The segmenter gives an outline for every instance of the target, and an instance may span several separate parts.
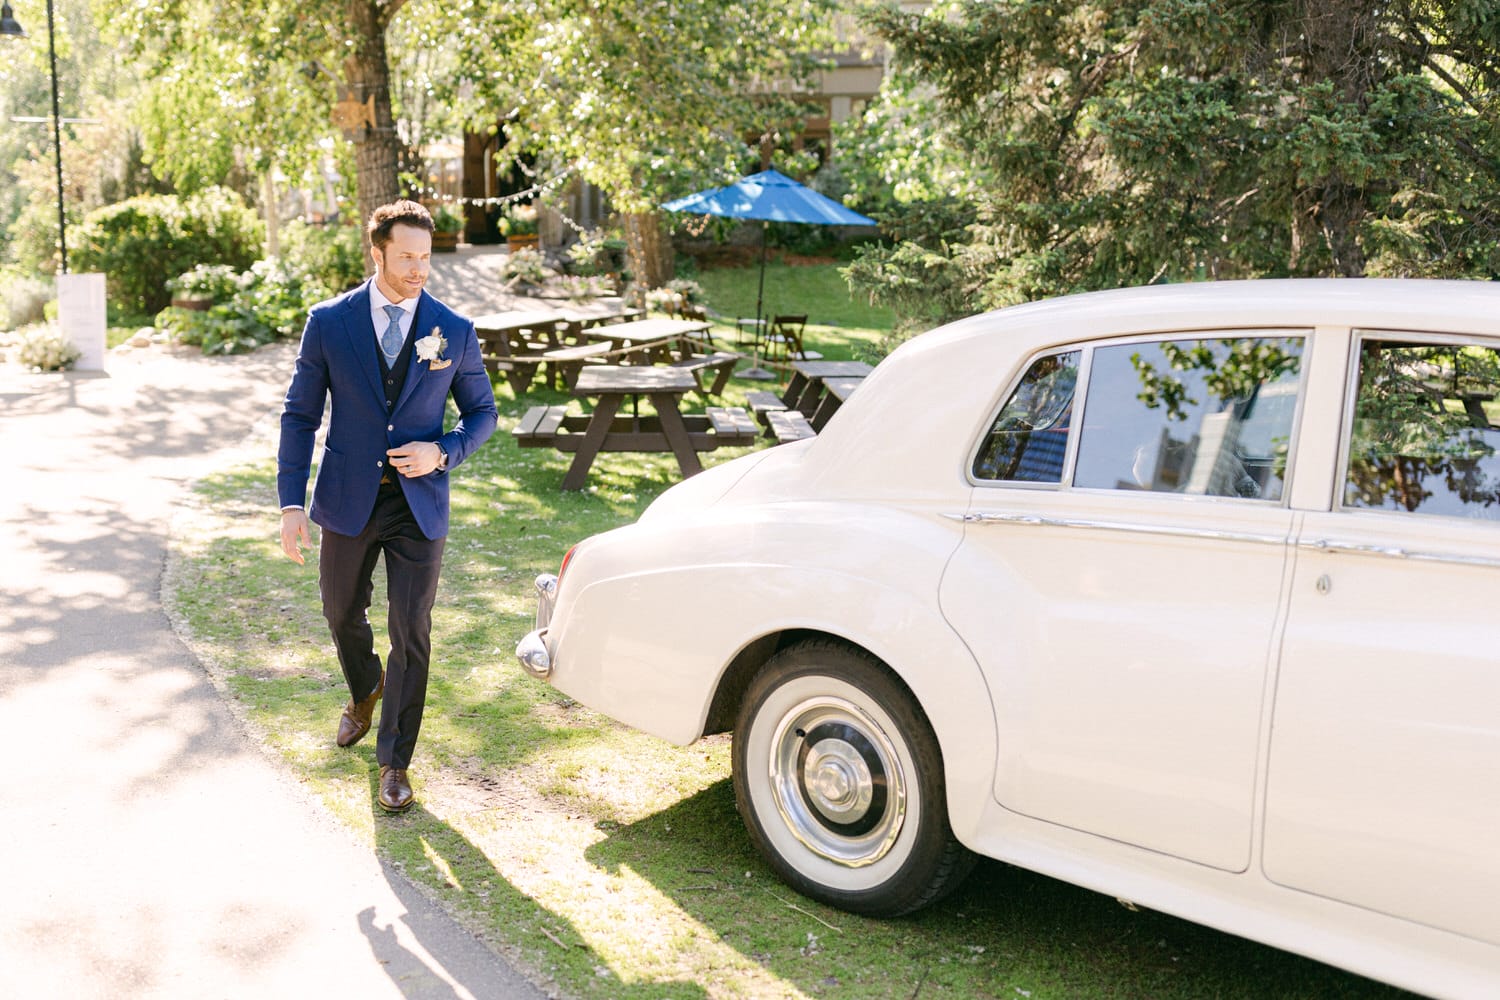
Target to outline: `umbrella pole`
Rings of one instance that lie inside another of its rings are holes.
[[[752,362],[752,367],[738,373],[738,377],[759,380],[771,380],[776,378],[776,374],[760,367],[759,360],[759,349],[762,343],[763,331],[761,320],[765,272],[767,259],[767,241],[768,221],[762,221],[762,231],[759,280],[756,305],[754,333],[755,337]]]

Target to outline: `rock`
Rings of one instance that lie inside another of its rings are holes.
[[[151,346],[154,329],[150,327],[143,327],[128,339],[128,343],[133,347],[143,348]]]

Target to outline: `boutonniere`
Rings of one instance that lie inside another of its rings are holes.
[[[441,370],[449,366],[453,363],[451,359],[442,359],[442,352],[447,348],[447,340],[442,336],[440,327],[434,327],[431,334],[416,341],[414,345],[418,360],[429,362],[429,371]]]

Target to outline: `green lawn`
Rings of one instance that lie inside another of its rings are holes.
[[[454,474],[453,524],[434,621],[434,660],[426,720],[413,774],[419,807],[394,818],[374,807],[376,768],[372,738],[347,751],[334,748],[332,736],[345,693],[318,608],[315,561],[298,568],[278,553],[273,459],[228,469],[203,481],[180,520],[163,594],[225,692],[266,744],[342,822],[482,937],[572,998],[818,997],[839,998],[1272,998],[1385,997],[1399,994],[1330,968],[1157,913],[1128,911],[1110,898],[996,863],[984,863],[954,897],[913,917],[881,923],[812,904],[777,881],[754,853],[735,812],[725,736],[680,749],[618,726],[521,673],[511,653],[533,616],[532,578],[555,569],[566,548],[582,537],[628,522],[679,476],[671,457],[604,454],[596,463],[589,490],[567,495],[558,489],[569,456],[515,447],[508,432],[525,406],[568,398],[542,390],[516,400],[502,383],[497,393],[503,421],[493,440]],[[834,268],[775,267],[776,307],[811,313],[810,344],[832,357],[846,357],[882,334],[881,317],[843,295]],[[713,308],[731,317],[754,289],[741,270],[703,274]],[[731,400],[758,385],[735,381]],[[733,457],[716,451],[706,465]]]
[[[767,316],[786,313],[808,314],[810,325],[846,329],[875,329],[889,331],[895,318],[889,309],[873,306],[851,294],[836,265],[794,266],[773,259],[766,266],[761,314]],[[754,316],[759,287],[759,270],[756,266],[702,270],[697,278],[707,294],[710,307],[730,319]]]

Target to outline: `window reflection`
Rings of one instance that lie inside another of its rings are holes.
[[[1344,506],[1500,520],[1500,352],[1493,348],[1452,344],[1440,345],[1368,339],[1361,344],[1358,389],[1344,489]]]
[[[1302,341],[1296,338],[1241,338],[1233,339],[1168,341],[1097,349],[1094,353],[1074,484],[1081,487],[1280,500],[1300,384]]]
[[[974,476],[980,479],[1057,483],[1061,481],[1081,351],[1073,351],[1038,359],[1028,370],[1021,383],[1002,409],[975,461]]]

